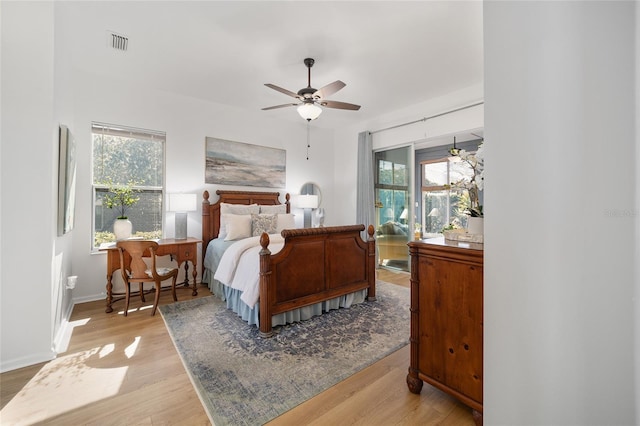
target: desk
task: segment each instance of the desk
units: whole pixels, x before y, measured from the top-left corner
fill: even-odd
[[[158,245],[157,256],[171,255],[171,258],[176,260],[179,268],[185,262],[185,282],[183,283],[185,287],[189,287],[188,270],[188,261],[192,262],[193,268],[192,275],[193,279],[192,292],[193,297],[197,295],[197,287],[196,283],[197,269],[197,245],[203,241],[196,238],[190,237],[186,239],[175,239],[171,238],[158,240]],[[119,253],[114,243],[106,247],[101,246],[100,251],[107,251],[107,276],[106,291],[107,295],[106,312],[109,313],[113,311],[112,304],[114,302],[112,288],[113,288],[112,279],[113,273],[120,268],[120,262]],[[120,296],[120,293],[115,294]]]

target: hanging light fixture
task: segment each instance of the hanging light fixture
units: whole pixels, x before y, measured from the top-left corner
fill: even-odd
[[[452,162],[456,162],[461,160],[458,156],[460,150],[456,147],[456,138],[454,135],[453,142],[453,147],[449,149],[449,155],[450,153],[449,161]]]
[[[313,120],[319,117],[322,112],[321,108],[312,102],[306,102],[299,106],[298,106],[297,110],[301,117],[306,120],[309,121]]]

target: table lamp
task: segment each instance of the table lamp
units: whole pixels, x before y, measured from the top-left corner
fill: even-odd
[[[169,194],[169,201],[168,210],[175,212],[175,239],[187,239],[187,211],[196,211],[197,205],[197,199],[196,194],[187,194],[177,193],[175,194]]]

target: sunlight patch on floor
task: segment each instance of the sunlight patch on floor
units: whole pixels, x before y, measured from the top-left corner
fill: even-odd
[[[145,305],[138,307],[129,308],[129,309],[127,312],[127,314],[138,311],[143,311],[148,310],[153,308],[153,304],[148,304],[150,305]],[[116,312],[120,315],[124,315],[124,310],[123,310]]]
[[[28,425],[45,421],[58,415],[115,395],[118,393],[128,370],[127,366],[112,368],[94,368],[89,366],[93,360],[104,357],[110,350],[105,346],[56,358],[44,366],[0,412],[1,424],[22,425]],[[137,347],[139,336],[127,349],[132,346]],[[34,401],[39,401],[39,407],[34,407]]]

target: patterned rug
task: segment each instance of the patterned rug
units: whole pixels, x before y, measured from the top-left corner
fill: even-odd
[[[248,325],[214,296],[160,306],[160,311],[179,354],[210,419],[216,425],[262,425],[402,347],[408,343],[410,332],[409,304],[411,291],[407,288],[377,281],[377,301],[355,305],[348,309],[338,309],[302,322],[274,328],[276,335],[269,339],[259,338],[257,327]]]

